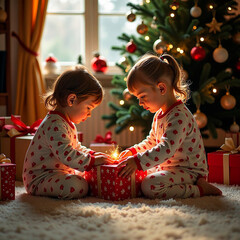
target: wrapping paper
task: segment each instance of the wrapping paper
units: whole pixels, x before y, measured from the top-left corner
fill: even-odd
[[[235,146],[239,146],[240,144],[240,132],[234,133],[236,132],[227,132],[225,137],[228,138],[232,138],[235,145]]]
[[[12,119],[11,121],[11,116],[3,116],[1,117],[0,118],[0,133],[2,130],[4,125],[13,124]],[[14,117],[20,120],[21,120],[21,116],[17,115],[14,115]]]
[[[92,168],[89,172],[85,172],[85,177],[88,182],[90,186],[90,195],[108,200],[116,201],[121,200],[138,197],[141,196],[141,183],[143,179],[147,176],[147,171],[141,171],[137,170],[133,173],[131,177],[126,178],[120,177],[118,175],[122,168],[117,168],[117,165],[103,165]]]
[[[28,147],[31,142],[32,138],[33,140],[33,135],[26,135],[28,136],[12,137],[14,138],[6,137],[1,137],[1,152],[5,154],[5,155],[13,161],[11,162],[16,164],[16,180],[22,181],[22,175],[23,165],[25,157]]]
[[[15,198],[15,179],[16,169],[16,165],[11,163],[3,163],[1,164],[0,165],[0,200],[14,200]]]
[[[236,147],[235,148],[234,142],[232,138],[225,138],[225,142],[221,147],[222,150],[216,151],[218,152],[208,153],[208,160],[209,170],[208,181],[211,182],[222,183],[228,185],[240,185],[240,146]]]

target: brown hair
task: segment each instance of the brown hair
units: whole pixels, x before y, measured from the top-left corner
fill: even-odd
[[[59,104],[62,108],[67,106],[67,97],[71,94],[76,94],[77,98],[78,98],[79,102],[86,100],[90,96],[96,96],[95,104],[100,104],[103,98],[103,88],[99,82],[84,66],[80,66],[74,70],[70,70],[66,71],[59,76],[55,82],[52,89],[43,97],[45,102],[45,107],[49,110],[54,110]]]
[[[127,78],[127,86],[130,92],[134,91],[137,82],[141,82],[141,83],[149,85],[153,85],[158,83],[160,78],[167,76],[172,79],[172,85],[175,97],[180,100],[186,102],[189,97],[189,86],[181,76],[181,70],[176,60],[172,56],[168,54],[164,54],[160,57],[150,54],[146,54],[140,58],[130,71]]]

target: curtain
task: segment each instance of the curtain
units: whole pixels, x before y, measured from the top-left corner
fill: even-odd
[[[46,110],[43,102],[41,97],[45,92],[45,85],[44,80],[42,75],[38,58],[38,53],[42,36],[46,14],[48,0],[20,0],[19,3],[19,35],[18,37],[21,45],[19,48],[19,54],[18,71],[17,78],[16,101],[16,106],[15,113],[21,115],[21,119],[25,124],[30,125],[37,120],[44,117],[46,114]]]

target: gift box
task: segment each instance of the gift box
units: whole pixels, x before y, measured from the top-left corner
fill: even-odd
[[[3,136],[2,135],[0,143],[1,151],[2,152],[13,161],[11,162],[16,164],[16,180],[18,180],[22,181],[22,174],[23,164],[28,147],[36,131],[42,120],[40,119],[35,122],[30,126],[26,126],[22,121],[12,115],[11,116],[11,121],[15,124],[13,125],[4,125],[4,127],[3,127],[7,132],[7,136]]]
[[[30,145],[32,138],[33,140],[33,135],[29,135],[25,136],[22,136],[10,138],[11,137],[1,137],[1,148],[2,152],[13,161],[11,162],[16,164],[16,180],[22,181],[22,175],[23,165],[25,157],[29,144]]]
[[[90,149],[96,152],[102,152],[108,154],[109,154],[114,151],[117,147],[117,145],[113,144],[97,143],[91,143],[90,145]]]
[[[0,200],[14,200],[15,198],[15,179],[16,169],[16,165],[11,163],[0,163]]]
[[[122,168],[118,168],[117,165],[103,165],[94,167],[89,171],[85,173],[85,178],[88,182],[90,187],[90,195],[108,200],[116,201],[121,200],[138,197],[141,196],[141,183],[143,179],[147,176],[147,171],[142,171],[136,170],[131,176],[127,178],[119,177],[118,175]]]
[[[239,146],[240,144],[240,132],[226,132],[226,133],[225,137],[228,138],[232,138],[234,142],[235,146]]]
[[[117,147],[117,145],[115,141],[112,141],[112,133],[113,132],[109,131],[105,134],[105,137],[101,136],[102,135],[97,135],[95,139],[90,145],[90,149],[91,149],[96,152],[101,152],[109,154],[113,152]]]
[[[207,154],[207,157],[209,169],[208,182],[220,183],[228,185],[240,185],[240,145],[237,149],[234,145],[233,140],[232,138],[225,138],[225,143],[220,147],[224,150],[210,153]]]
[[[4,117],[0,117],[0,133],[2,130],[4,125],[14,124],[13,123],[11,119],[11,116],[2,116]],[[17,115],[14,115],[15,118],[21,120],[21,116]]]

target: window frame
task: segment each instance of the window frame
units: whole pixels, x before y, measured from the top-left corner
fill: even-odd
[[[91,65],[91,61],[93,57],[93,52],[96,51],[100,51],[99,48],[99,17],[102,16],[125,16],[125,14],[121,13],[117,13],[113,14],[109,13],[99,13],[98,8],[98,0],[84,0],[84,4],[85,8],[83,12],[81,13],[66,13],[69,15],[83,15],[85,22],[85,59],[84,64],[88,69],[92,70]],[[122,74],[121,70],[116,66],[112,64],[111,64],[107,61],[108,66],[108,70],[105,74],[109,75],[118,74]],[[74,63],[72,62],[59,62],[61,72],[66,69],[72,68]],[[46,13],[56,15],[60,14],[64,15],[64,11],[58,11],[60,12],[52,13]]]

